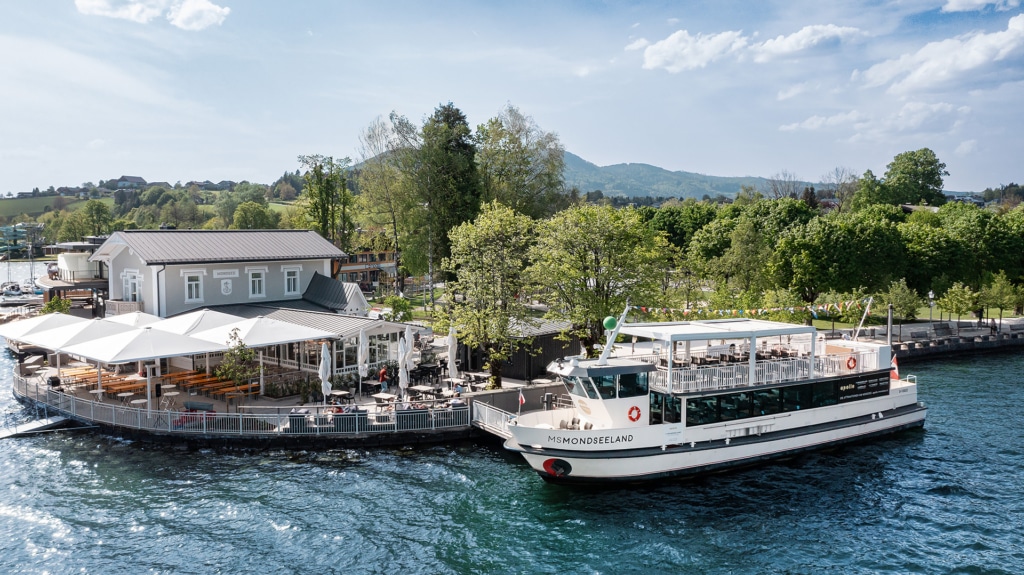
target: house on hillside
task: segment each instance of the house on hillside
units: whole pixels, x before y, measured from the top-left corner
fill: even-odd
[[[347,255],[312,230],[127,230],[113,233],[88,259],[100,263],[106,269],[101,275],[109,278],[105,313],[110,316],[140,310],[163,318],[200,308],[226,305],[255,304],[362,315],[366,314],[368,306],[356,286],[348,287],[330,277],[338,262],[347,259]]]
[[[116,182],[116,187],[119,189],[141,189],[146,186],[146,182],[143,178],[135,176],[126,176],[122,175]]]

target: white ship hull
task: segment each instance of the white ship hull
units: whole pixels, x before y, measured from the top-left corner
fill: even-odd
[[[544,479],[552,482],[585,483],[631,482],[678,476],[692,476],[746,466],[765,461],[862,440],[924,425],[926,409],[917,403],[876,416],[862,416],[849,420],[798,429],[772,432],[760,435],[668,446],[606,451],[576,451],[556,449],[540,449],[519,445],[513,437],[505,446],[521,453],[534,470]]]

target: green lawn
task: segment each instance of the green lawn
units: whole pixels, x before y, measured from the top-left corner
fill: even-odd
[[[39,196],[41,197],[0,199],[0,216],[11,218],[24,214],[34,218],[49,210],[57,196]],[[69,201],[65,204],[67,210],[72,211],[78,210],[85,205],[87,200],[64,198]],[[112,197],[97,198],[111,209],[115,205]]]

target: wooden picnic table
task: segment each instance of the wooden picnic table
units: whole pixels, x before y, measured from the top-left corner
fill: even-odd
[[[178,384],[188,388],[196,388],[214,382],[218,382],[222,380],[214,375],[208,375],[203,374],[179,380]]]
[[[104,391],[112,393],[116,393],[128,391],[134,392],[144,390],[147,384],[143,381],[136,380],[134,381],[125,381],[109,384],[111,385],[104,384]]]

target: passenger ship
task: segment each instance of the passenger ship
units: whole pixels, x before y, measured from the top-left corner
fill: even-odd
[[[612,345],[607,345],[599,360],[568,359],[552,363],[547,369],[558,376],[569,392],[571,406],[524,413],[509,422],[506,448],[520,453],[545,481],[565,483],[605,483],[704,474],[923,426],[927,409],[917,398],[916,377],[900,378],[890,364],[892,346],[873,342],[824,339],[813,327],[752,319],[623,324],[625,312],[608,340],[612,341],[620,333],[654,342],[648,355],[611,358]]]

